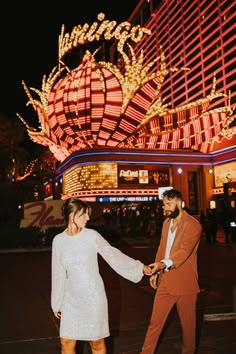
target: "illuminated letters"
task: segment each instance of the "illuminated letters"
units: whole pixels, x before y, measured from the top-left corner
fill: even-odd
[[[68,52],[74,47],[85,44],[88,42],[92,42],[96,40],[100,40],[103,34],[104,39],[109,40],[115,38],[118,42],[118,47],[120,51],[121,51],[126,41],[130,38],[133,42],[137,42],[141,40],[143,34],[151,34],[150,30],[139,25],[135,26],[131,29],[131,24],[128,22],[123,22],[116,27],[118,21],[113,21],[105,20],[105,14],[101,13],[96,18],[102,23],[94,22],[91,26],[86,23],[83,26],[79,25],[74,27],[71,33],[64,33],[65,26],[62,26],[61,36],[60,34],[59,39],[59,60]]]
[[[132,178],[137,178],[139,176],[139,172],[137,170],[135,171],[128,170],[124,171],[126,170],[121,170],[119,176],[119,177]]]

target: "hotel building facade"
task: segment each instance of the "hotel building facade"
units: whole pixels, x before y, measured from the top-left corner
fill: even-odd
[[[131,51],[129,60],[122,47],[117,54],[117,43],[110,47],[110,60],[113,64],[96,63],[93,56],[86,54],[80,66],[53,86],[46,105],[39,105],[30,97],[39,116],[42,131],[28,130],[31,139],[37,143],[48,146],[60,162],[56,170],[56,180],[62,183],[61,200],[72,196],[98,203],[129,203],[134,205],[138,203],[160,200],[162,191],[166,188],[174,187],[182,191],[186,207],[195,215],[209,208],[222,208],[227,204],[235,209],[236,189],[236,124],[234,107],[236,99],[235,82],[235,2],[227,0],[144,0],[139,2],[128,20],[134,26],[140,26],[147,29],[146,33],[133,47],[135,54]],[[137,68],[142,60],[143,67],[148,67],[150,73],[140,70],[141,79],[136,81],[132,65],[128,65],[129,73],[133,74],[133,81],[130,85],[131,74],[118,80],[120,73],[112,66],[115,62],[122,72],[121,54],[124,60]],[[73,45],[68,41],[73,36],[61,37],[61,47],[62,57]],[[141,85],[132,92],[132,84]],[[150,84],[146,79],[144,72],[150,76]],[[158,89],[158,94],[154,92],[154,84]],[[109,30],[104,29],[105,33],[108,37]],[[123,83],[123,91],[119,90]]]
[[[77,152],[64,161],[57,170],[58,176],[64,176],[64,182],[63,196],[73,195],[93,201],[114,202],[121,201],[134,202],[155,200],[158,195],[158,187],[174,186],[182,191],[186,205],[193,214],[197,214],[202,210],[212,207],[220,208],[224,207],[225,199],[235,207],[236,179],[236,134],[235,113],[232,109],[230,124],[222,130],[218,137],[206,143],[202,142],[197,146],[199,150],[175,148],[168,149],[169,145],[148,150],[98,150]],[[212,1],[206,0],[161,0],[139,1],[128,21],[134,25],[140,25],[150,30],[150,35],[146,36],[134,46],[136,57],[143,51],[145,64],[151,63],[163,51],[167,67],[189,68],[185,71],[177,71],[167,75],[161,89],[161,95],[171,108],[178,107],[187,107],[194,114],[205,108],[202,100],[212,92],[212,88],[221,93],[210,102],[211,110],[220,107],[234,106],[236,101],[235,80],[235,5],[233,1],[225,0]],[[85,175],[84,180],[90,181],[91,171],[97,161],[109,164],[100,167],[101,171],[94,175],[95,180],[104,182],[99,185],[81,185],[78,189],[78,173]],[[156,172],[161,177],[163,173],[169,177],[155,185],[152,179]],[[110,56],[113,62],[119,62],[115,45],[110,49]],[[202,102],[201,108],[191,107],[188,102],[197,101]],[[187,121],[182,110],[177,116],[182,114],[183,125]],[[162,131],[168,128],[168,123],[163,122]],[[140,173],[146,175],[146,181],[143,175],[139,180]],[[113,161],[113,168],[108,162]],[[71,164],[77,167],[72,168]]]
[[[231,121],[227,128],[222,130],[219,138],[212,141],[207,154],[202,153],[202,160],[199,164],[194,157],[192,152],[186,152],[191,158],[190,164],[182,154],[175,150],[175,152],[179,157],[176,165],[171,162],[173,179],[176,187],[181,189],[185,195],[188,206],[191,199],[191,193],[190,189],[192,172],[196,173],[194,180],[197,184],[194,189],[198,191],[196,201],[202,211],[214,205],[218,208],[224,206],[224,199],[229,195],[235,208],[236,176],[236,122],[234,109],[236,102],[236,82],[235,59],[236,43],[235,39],[236,27],[235,15],[236,5],[232,0],[150,0],[139,1],[128,21],[134,24],[139,24],[151,30],[151,34],[139,42],[135,47],[136,54],[145,51],[145,62],[150,62],[160,54],[160,48],[164,51],[167,67],[185,67],[189,69],[183,73],[178,71],[166,77],[165,81],[162,87],[162,97],[174,107],[184,105],[193,100],[198,100],[208,95],[212,91],[213,80],[217,91],[224,94],[212,101],[210,106],[214,108],[231,105],[232,109]],[[167,152],[166,162],[171,161]],[[181,176],[177,175],[181,170]],[[216,201],[212,205],[211,201]]]

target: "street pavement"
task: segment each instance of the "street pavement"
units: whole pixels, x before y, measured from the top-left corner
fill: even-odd
[[[2,250],[0,255],[1,283],[0,300],[1,306],[0,329],[0,354],[60,354],[60,347],[58,334],[59,322],[53,317],[50,305],[50,269],[51,249],[41,249],[39,250]],[[201,290],[198,298],[197,313],[197,354],[236,354],[236,243],[225,244],[223,235],[220,231],[217,236],[217,244],[208,245],[203,234],[199,250],[198,262],[199,266],[199,282]],[[150,317],[154,295],[154,290],[150,288],[147,277],[143,278],[140,283],[134,284],[118,276],[103,260],[99,260],[102,275],[104,280],[108,299],[111,336],[107,339],[108,354],[136,354],[140,352]],[[129,237],[113,244],[125,253],[146,263],[152,262],[157,248],[157,240],[149,238],[138,238],[134,239]],[[156,354],[181,354],[181,330],[175,307],[168,319],[161,338],[157,347]],[[77,353],[85,354],[90,353],[88,342],[80,342],[77,349]]]

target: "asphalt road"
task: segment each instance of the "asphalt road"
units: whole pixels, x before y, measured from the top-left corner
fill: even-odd
[[[0,354],[60,354],[60,348],[58,334],[58,321],[54,318],[50,307],[51,255],[50,250],[33,252],[8,252],[0,254],[1,289],[0,294],[1,313],[0,322]],[[197,335],[198,339],[198,354],[232,354],[236,352],[236,258],[236,244],[225,245],[220,237],[217,245],[207,245],[203,237],[199,250],[199,280],[201,291],[199,295],[197,311],[198,315]],[[138,353],[142,344],[151,313],[154,290],[149,287],[148,278],[144,277],[140,283],[134,284],[119,276],[100,258],[100,269],[105,283],[108,299],[111,336],[107,340],[108,352],[117,354],[126,353]],[[181,332],[175,308],[169,318],[157,351],[158,354],[181,354]],[[139,240],[135,241],[128,241],[114,244],[125,253],[146,263],[153,261],[157,246],[155,242]],[[78,343],[78,353],[89,352],[87,343]]]

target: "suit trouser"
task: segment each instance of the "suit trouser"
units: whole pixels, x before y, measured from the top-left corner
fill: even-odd
[[[155,296],[154,301],[150,323],[147,331],[142,349],[141,354],[153,354],[155,350],[158,340],[166,321],[169,314],[174,305],[176,304],[177,310],[179,317],[182,330],[183,345],[182,346],[182,354],[194,354],[195,352],[196,321],[196,307],[197,295],[196,293],[192,294],[178,296],[174,296],[169,293],[166,288],[162,281],[158,288]]]

